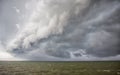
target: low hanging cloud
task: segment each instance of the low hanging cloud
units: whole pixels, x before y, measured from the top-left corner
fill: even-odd
[[[42,0],[37,3],[36,8],[33,12],[28,21],[28,22],[25,23],[25,25],[24,29],[20,32],[19,32],[17,37],[15,37],[15,38],[11,43],[10,41],[10,46],[7,48],[10,49],[14,52],[19,53],[23,53],[31,51],[30,49],[36,49],[32,45],[37,43],[37,47],[38,46],[41,44],[43,44],[44,42],[40,42],[38,41],[45,40],[50,39],[48,38],[53,37],[54,39],[55,35],[57,37],[62,34],[63,34],[64,30],[64,27],[68,26],[68,21],[71,17],[72,14],[74,16],[72,17],[79,15],[77,14],[81,14],[80,11],[81,11],[85,8],[87,7],[88,3],[87,3],[88,1],[87,0],[83,1],[69,1],[69,3],[66,1],[52,1],[46,0],[44,1]],[[54,50],[48,50],[46,46],[45,48],[47,49],[42,48],[45,50],[43,52],[47,53],[51,55],[62,56],[61,54],[65,52],[61,50],[57,50],[61,52],[60,53],[56,53],[58,52]],[[46,41],[45,43],[49,44],[51,42],[47,41],[49,42]],[[67,57],[69,57],[66,54],[64,55]],[[57,10],[59,9],[59,11],[55,11]],[[62,4],[63,6],[63,7],[61,6]],[[81,7],[81,8],[78,7],[82,6]],[[40,51],[42,52],[41,49]],[[54,41],[53,42],[54,44]],[[59,46],[59,43],[58,44]],[[52,53],[49,53],[50,52]]]
[[[13,56],[18,57],[25,58],[31,60],[81,60],[85,59],[86,60],[95,60],[99,59],[100,60],[104,60],[108,58],[111,60],[115,58],[117,59],[115,60],[119,60],[118,58],[120,54],[120,39],[119,35],[120,31],[120,25],[119,21],[120,17],[119,10],[120,12],[120,2],[117,0],[112,1],[108,0],[60,0],[62,1],[56,0],[38,0],[34,1],[34,7],[31,7],[32,10],[27,17],[27,21],[26,19],[21,27],[19,24],[17,24],[17,28],[19,26],[19,32],[16,34],[14,39],[13,39],[7,44],[5,49],[6,49],[8,53],[13,54]],[[30,8],[27,4],[25,8]]]

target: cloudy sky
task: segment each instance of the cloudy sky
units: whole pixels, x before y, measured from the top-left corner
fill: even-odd
[[[0,60],[28,60],[49,61],[82,61],[101,60],[120,60],[120,6],[120,0],[0,0]]]

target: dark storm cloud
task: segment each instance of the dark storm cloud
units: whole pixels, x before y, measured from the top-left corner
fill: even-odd
[[[120,54],[120,39],[119,35],[120,25],[119,23],[120,15],[118,12],[120,11],[120,5],[118,2],[117,9],[115,9],[115,7],[112,9],[111,10],[115,10],[109,14],[109,12],[105,15],[109,15],[108,14],[110,15],[106,18],[104,15],[103,18],[104,20],[99,23],[98,21],[95,27],[94,25],[95,29],[95,30],[87,35],[86,41],[87,40],[89,41],[85,43],[89,44],[87,45],[86,46],[88,54],[92,54],[96,56],[102,57],[115,56]],[[105,10],[109,9],[108,12],[110,9],[109,8],[112,4],[114,7],[114,4],[117,4],[115,3],[120,1],[110,1],[106,0],[106,2],[109,7],[105,6],[108,8]],[[101,3],[100,6],[104,5],[104,3]]]
[[[9,52],[15,55],[15,56],[24,58],[24,57],[35,60],[43,60],[45,57],[47,61],[50,57],[51,59],[52,60],[61,60],[61,58],[64,58],[72,60],[81,60],[83,59],[90,60],[94,59],[95,60],[99,59],[104,60],[108,58],[111,59],[117,58],[117,61],[120,54],[120,23],[119,18],[120,20],[120,13],[119,15],[120,9],[120,1],[118,0],[83,0],[60,0],[62,1],[56,0],[55,1],[49,0],[40,0],[34,5],[36,5],[33,11],[33,14],[29,17],[27,22],[25,22],[23,29],[21,29],[17,36],[8,46],[7,48]]]
[[[68,26],[64,29],[64,33],[60,36],[58,36],[56,41],[54,40],[56,44],[60,45],[61,41],[63,44],[62,46],[55,49],[56,50],[63,49],[64,53],[70,51],[71,49],[75,51],[81,49],[85,49],[87,54],[88,54],[99,57],[104,57],[115,56],[120,54],[120,49],[119,34],[120,26],[119,24],[120,14],[118,13],[120,8],[120,4],[116,1],[110,1],[106,0],[101,1],[103,0],[96,2],[92,5],[90,3],[90,7],[89,7],[86,9],[90,11],[85,12],[87,13],[82,17],[79,13],[78,15],[73,17],[68,21],[69,26]],[[70,44],[66,46],[64,50],[64,43]],[[58,53],[60,53],[59,50]],[[79,15],[79,17],[77,16]],[[80,21],[81,20],[83,21]],[[56,42],[57,40],[57,43]],[[61,54],[62,56],[62,53]]]
[[[40,5],[46,5],[42,7],[38,7],[39,9],[41,8],[45,8],[45,10],[38,10],[37,8],[37,12],[35,11],[36,12],[32,20],[30,27],[33,27],[29,29],[29,24],[28,22],[28,27],[26,28],[25,29],[21,35],[22,37],[17,36],[19,37],[14,41],[13,42],[13,47],[11,46],[9,46],[13,48],[9,48],[16,54],[16,53],[19,54],[23,54],[31,51],[35,49],[36,49],[36,47],[41,50],[44,50],[43,53],[53,56],[58,57],[70,57],[70,55],[68,51],[65,50],[67,50],[66,48],[68,47],[64,47],[63,48],[62,43],[55,43],[57,42],[57,38],[59,42],[59,39],[63,40],[57,36],[64,37],[62,34],[64,32],[63,27],[68,26],[65,26],[69,24],[66,24],[70,22],[66,22],[70,19],[72,20],[71,16],[70,15],[74,16],[73,17],[78,15],[81,12],[79,11],[84,9],[82,8],[84,8],[88,5],[87,0],[83,1],[80,0],[76,1],[72,1],[72,0],[67,3],[67,0],[65,1],[57,1],[53,2],[55,1],[50,1],[50,2],[46,0],[47,1],[42,1],[46,3],[44,4],[41,2],[40,1]],[[44,23],[46,24],[47,22],[45,21],[48,21],[48,26],[47,24],[45,27],[41,25],[41,24],[39,20],[40,20],[41,17],[43,19],[41,19],[43,23],[44,25]],[[43,18],[39,13],[45,12],[44,11],[47,13],[43,14],[44,16]],[[74,8],[76,9],[75,12],[70,12],[74,10]],[[61,10],[57,11],[55,10],[57,10],[59,7],[60,9]],[[63,4],[63,7],[60,6]],[[49,5],[52,5],[50,8]],[[37,31],[38,32],[33,32],[33,31]],[[71,7],[72,2],[73,4]],[[55,3],[55,5],[52,4]],[[81,6],[81,8],[78,7]],[[56,38],[56,39],[53,38],[57,37]],[[63,45],[65,45],[64,42]],[[47,14],[48,11],[48,16]],[[49,18],[50,16],[50,20]],[[54,41],[55,39],[56,41]],[[64,7],[66,8],[63,8]],[[55,12],[52,11],[55,11]],[[45,19],[47,20],[44,20]]]

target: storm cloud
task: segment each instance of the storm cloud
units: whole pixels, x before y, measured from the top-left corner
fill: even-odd
[[[11,20],[7,19],[12,23],[8,23],[8,21],[3,21],[4,17],[0,18],[0,24],[6,24],[5,28],[7,29],[11,28],[11,32],[0,31],[2,32],[0,33],[4,32],[6,35],[1,34],[0,36],[3,37],[8,37],[3,42],[5,46],[4,45],[4,50],[6,51],[14,57],[25,58],[25,59],[34,60],[74,60],[72,61],[81,60],[98,60],[96,59],[103,60],[115,60],[113,59],[119,60],[120,50],[120,20],[119,22],[120,16],[120,1],[118,0],[65,0],[35,0],[27,1],[19,1],[21,2],[17,3],[14,1],[12,2],[16,4],[20,4],[18,6],[14,5],[13,8],[16,12],[18,14],[13,17],[9,15],[11,18]],[[2,5],[2,9],[6,7],[7,9],[7,5]],[[18,15],[18,20],[14,18]],[[10,37],[9,33],[11,33],[12,37]],[[13,14],[11,11],[9,14]],[[7,27],[7,26],[11,25],[11,27]],[[19,21],[19,18],[23,18],[21,19]],[[1,27],[5,25],[0,25]],[[8,41],[6,44],[6,40]],[[16,24],[14,25],[10,24]],[[8,9],[11,10],[13,9]]]

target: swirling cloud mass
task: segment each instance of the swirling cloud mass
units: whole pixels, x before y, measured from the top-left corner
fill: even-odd
[[[12,1],[6,0],[1,0],[0,3],[0,34],[0,57],[1,55],[0,60],[9,59],[15,60],[18,59],[34,60],[49,61],[64,61],[69,60],[67,61],[93,60],[120,60],[120,28],[120,13],[119,15],[120,9],[120,1],[118,0],[24,0],[19,1],[15,0],[10,0]]]

